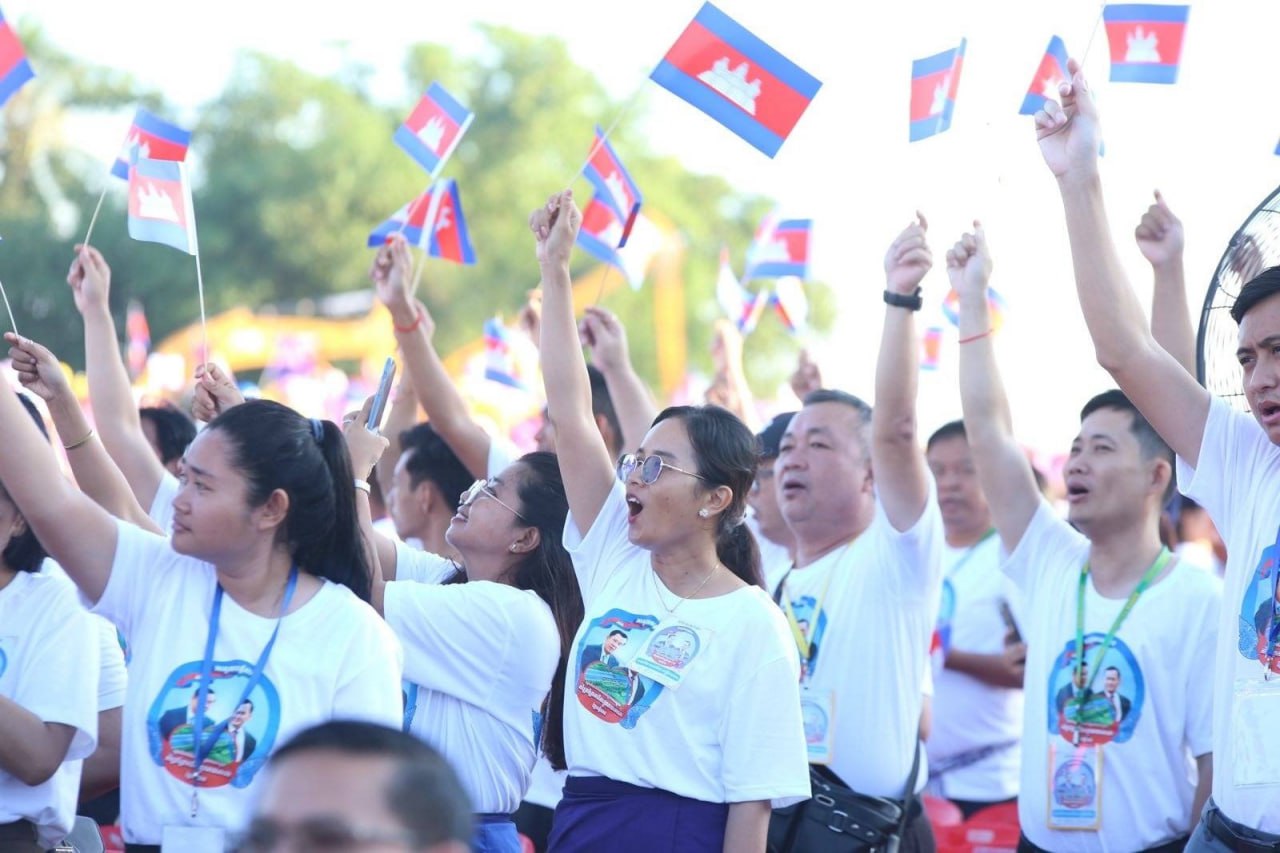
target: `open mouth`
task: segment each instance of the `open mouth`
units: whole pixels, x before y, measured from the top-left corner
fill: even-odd
[[[784,479],[781,485],[781,493],[784,498],[796,496],[804,492],[807,487],[800,481],[793,479]]]
[[[1068,501],[1080,500],[1086,497],[1090,494],[1090,490],[1085,486],[1078,483],[1067,483],[1067,495]]]
[[[1258,410],[1263,420],[1274,422],[1280,415],[1280,403],[1268,401],[1260,403]]]
[[[626,499],[627,507],[630,521],[634,521],[643,510],[643,505],[636,497],[628,495]]]

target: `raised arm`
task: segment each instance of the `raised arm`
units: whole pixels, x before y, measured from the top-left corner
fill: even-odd
[[[390,565],[393,579],[396,560],[395,543],[374,530],[368,491],[358,487],[355,492],[357,519],[370,570],[371,592],[370,602],[381,615],[383,608],[384,595],[387,578],[383,568]],[[369,431],[366,425],[370,414],[372,398],[368,398],[358,414],[343,420],[343,432],[356,480],[367,480],[388,445],[388,440],[379,433]]]
[[[53,451],[11,389],[0,387],[0,435],[4,436],[4,450],[0,454],[0,481],[45,549],[67,572],[89,599],[96,602],[106,587],[114,557],[117,538],[116,523],[108,513],[74,487],[62,474]]]
[[[872,467],[879,499],[892,526],[899,531],[907,530],[919,520],[926,506],[928,482],[923,451],[919,444],[916,407],[919,348],[913,309],[887,304],[879,353],[877,358],[871,444]],[[918,213],[918,219],[902,231],[891,245],[885,257],[886,292],[904,297],[917,295],[921,280],[932,266],[932,256],[926,242],[927,221]]]
[[[192,404],[192,414],[197,420],[208,423],[227,410],[244,402],[244,396],[231,378],[224,373],[216,364],[198,365],[194,374],[195,381]]]
[[[418,400],[412,378],[405,373],[401,375],[389,410],[380,431],[388,442],[387,450],[382,453],[375,466],[378,482],[383,485],[384,492],[390,489],[394,476],[394,472],[402,451],[400,439],[401,433],[415,425],[418,419]]]
[[[743,337],[733,322],[721,317],[716,323],[712,349],[712,354],[715,370],[712,386],[707,393],[707,402],[722,406],[735,414],[754,431],[758,431],[761,425],[755,411],[754,398],[746,379],[743,363]]]
[[[1151,310],[1151,332],[1156,342],[1180,363],[1190,375],[1196,376],[1196,343],[1187,296],[1183,261],[1184,233],[1182,224],[1166,203],[1160,191],[1156,189],[1154,202],[1144,214],[1135,230],[1135,239],[1141,252],[1153,268],[1154,280]]]
[[[975,231],[964,235],[946,255],[948,277],[960,298],[959,334],[960,338],[959,371],[962,410],[968,441],[984,494],[1005,548],[1011,552],[1016,548],[1040,504],[1041,499],[1030,465],[1014,437],[1008,401],[995,358],[987,290],[992,266],[983,229],[975,222]]]
[[[589,530],[608,496],[615,477],[613,463],[592,414],[589,380],[574,318],[569,260],[581,221],[581,214],[573,200],[571,189],[551,197],[547,203],[530,214],[529,223],[535,237],[537,258],[541,269],[543,297],[540,349],[549,418],[555,424],[561,471],[571,512],[581,535]]]
[[[21,384],[30,392],[44,400],[48,408],[57,434],[64,444],[71,470],[80,489],[110,514],[156,533],[162,532],[138,503],[124,477],[103,448],[74,395],[58,361],[48,349],[35,342],[7,332],[4,337],[10,344],[9,357]]]
[[[587,307],[579,328],[581,340],[590,350],[593,364],[602,372],[621,427],[620,446],[628,452],[639,447],[658,412],[653,396],[634,369],[630,359],[625,327],[611,311],[595,306]]]
[[[76,306],[84,319],[86,367],[90,398],[94,412],[97,431],[105,448],[125,478],[141,506],[150,507],[165,473],[165,469],[146,438],[125,366],[120,353],[115,324],[109,309],[110,269],[99,251],[91,246],[77,246],[77,255],[71,266],[67,280],[72,289]]]
[[[433,345],[434,322],[423,304],[414,300],[410,292],[412,264],[408,245],[401,235],[393,235],[390,242],[379,249],[370,275],[379,298],[390,312],[396,339],[404,355],[404,366],[431,425],[475,477],[486,477],[491,437],[473,418]]]
[[[1098,169],[1099,129],[1097,107],[1077,61],[1068,62],[1072,80],[1061,84],[1062,105],[1050,100],[1034,119],[1042,155],[1057,180],[1064,207],[1078,295],[1098,361],[1176,453],[1195,466],[1212,398],[1151,335],[1139,303],[1125,277],[1108,223]]]

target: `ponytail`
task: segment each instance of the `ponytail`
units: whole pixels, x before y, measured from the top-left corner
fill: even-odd
[[[762,573],[762,562],[758,544],[753,534],[742,519],[723,521],[717,537],[716,548],[718,560],[737,576],[749,585],[766,588]]]

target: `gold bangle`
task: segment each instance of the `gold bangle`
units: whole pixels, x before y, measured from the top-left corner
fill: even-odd
[[[79,447],[87,443],[95,434],[95,430],[91,427],[89,431],[82,439],[70,444],[64,444],[64,450],[70,451]]]

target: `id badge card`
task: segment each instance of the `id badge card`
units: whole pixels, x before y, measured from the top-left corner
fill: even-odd
[[[648,640],[627,665],[632,671],[649,678],[671,689],[677,689],[686,677],[690,668],[704,652],[712,637],[712,632],[680,620],[668,618],[659,623]]]
[[[192,826],[164,826],[162,836],[161,853],[225,853],[227,845],[225,830],[218,827]]]
[[[1248,679],[1236,679],[1233,695],[1231,732],[1232,783],[1235,788],[1257,788],[1274,787],[1280,790],[1280,740],[1276,736],[1276,721],[1280,719],[1280,680]]]
[[[1049,744],[1048,757],[1048,792],[1047,827],[1056,830],[1096,830],[1101,828],[1102,818],[1101,798],[1103,775],[1103,754],[1101,744],[1075,746],[1058,742]]]
[[[809,763],[825,765],[832,763],[834,744],[835,704],[836,700],[834,690],[817,690],[801,687],[801,705],[803,725]]]

